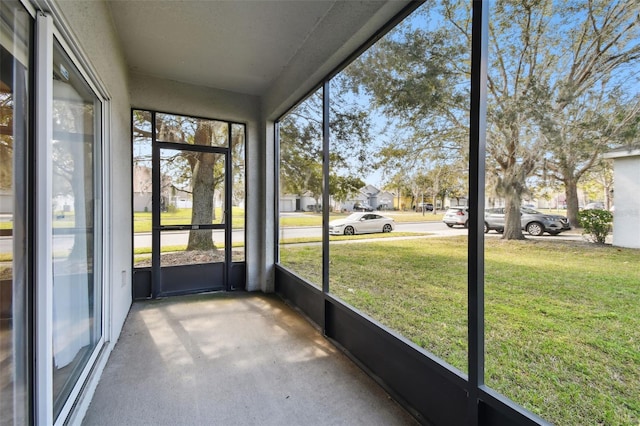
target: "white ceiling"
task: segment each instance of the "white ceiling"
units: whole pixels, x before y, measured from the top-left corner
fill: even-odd
[[[108,2],[127,61],[132,72],[209,87],[254,95],[263,95],[284,75],[291,76],[297,69],[307,74],[331,60],[338,61],[342,58],[333,57],[336,49],[355,39],[363,41],[406,5],[406,1],[300,0],[257,0],[205,1],[181,0],[169,1],[159,0],[133,1],[109,0]]]

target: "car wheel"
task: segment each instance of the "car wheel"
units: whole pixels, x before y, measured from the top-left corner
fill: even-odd
[[[484,232],[485,234],[489,232],[490,229],[487,223],[485,221],[484,226]]]
[[[386,223],[383,227],[382,231],[383,233],[387,233],[392,231],[392,229],[391,225],[387,224]]]
[[[351,226],[346,226],[344,230],[344,235],[354,235],[354,228]]]
[[[468,228],[468,221],[469,220],[465,221],[464,226],[464,228]]]
[[[544,233],[544,229],[543,225],[537,222],[533,222],[529,224],[528,224],[526,229],[529,234],[533,236],[540,236]]]
[[[445,224],[450,228],[451,228],[455,225],[449,223]]]

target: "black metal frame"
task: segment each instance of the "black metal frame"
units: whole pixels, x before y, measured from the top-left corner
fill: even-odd
[[[486,131],[487,74],[489,1],[473,0],[472,37],[469,177],[470,215],[468,250],[468,376],[374,320],[329,293],[329,241],[328,237],[329,199],[328,188],[329,166],[329,85],[331,78],[418,7],[422,2],[412,3],[395,17],[325,78],[289,110],[293,109],[319,88],[323,86],[323,254],[322,289],[313,286],[294,272],[277,263],[275,270],[275,289],[280,296],[294,305],[323,331],[326,337],[341,349],[415,416],[420,422],[437,425],[543,425],[547,422],[484,385],[484,238],[483,227]],[[275,131],[276,185],[279,177],[279,149],[278,126],[276,121]],[[279,263],[279,228],[276,224],[276,258]],[[278,213],[278,201],[276,196],[275,208]]]
[[[479,424],[479,398],[478,387],[484,384],[484,215],[485,159],[486,133],[486,124],[488,33],[488,2],[474,0],[472,18],[471,77],[471,94],[469,149],[469,206],[468,259],[468,369],[469,375],[468,424],[474,426]]]
[[[132,115],[135,110],[145,111],[151,113],[152,165],[152,267],[135,268],[132,261],[132,295],[134,300],[160,297],[207,291],[225,290],[223,291],[241,290],[245,289],[246,273],[246,262],[232,262],[232,234],[233,230],[231,209],[232,197],[232,183],[231,139],[233,125],[242,125],[245,129],[244,157],[246,165],[246,124],[242,123],[195,116],[187,116],[196,119],[220,121],[226,123],[228,143],[226,147],[194,145],[161,141],[157,139],[156,114],[184,115],[145,109],[132,108]],[[183,225],[162,225],[160,211],[161,176],[160,169],[160,153],[163,148],[183,151],[204,152],[224,155],[225,163],[225,199],[224,224]],[[161,231],[197,229],[225,229],[225,264],[219,263],[162,267],[160,259]],[[163,274],[168,274],[196,284],[193,288],[186,290],[163,286]],[[198,284],[203,278],[210,277],[215,274],[219,274],[223,277],[221,286],[212,286],[204,283]],[[131,134],[133,134],[133,119],[131,125]],[[135,235],[132,233],[132,247]],[[246,175],[244,182],[246,195]],[[131,197],[133,207],[133,191]],[[246,241],[246,225],[245,227],[245,243]]]

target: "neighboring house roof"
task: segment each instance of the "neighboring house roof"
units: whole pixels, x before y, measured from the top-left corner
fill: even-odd
[[[369,184],[359,190],[361,193],[367,196],[374,196],[380,193],[379,189],[372,185]]]
[[[396,197],[394,193],[386,191],[382,191],[373,185],[367,184],[356,193],[344,202],[347,203],[357,201],[368,201],[372,196],[381,197],[386,197],[391,198]],[[313,198],[313,194],[309,191],[306,191],[301,197],[308,197]],[[283,194],[280,198],[289,197],[299,197],[298,195],[290,194]]]
[[[617,158],[632,157],[640,156],[640,149],[634,149],[626,147],[622,147],[624,148],[619,148],[608,152],[603,154],[603,158],[613,159]]]

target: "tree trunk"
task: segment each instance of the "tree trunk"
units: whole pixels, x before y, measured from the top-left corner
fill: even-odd
[[[68,257],[85,262],[89,265],[93,263],[94,241],[94,236],[95,230],[93,225],[94,219],[94,204],[95,198],[93,182],[94,178],[93,174],[94,170],[92,144],[90,143],[68,142],[70,154],[72,158],[73,164],[71,183],[74,201],[74,227],[79,230],[83,230],[85,232],[79,232],[75,234],[73,247]]]
[[[578,217],[579,205],[577,189],[577,179],[567,179],[564,181],[565,187],[565,192],[567,208],[567,217],[572,228],[578,228],[579,224]]]
[[[506,240],[521,240],[525,239],[521,227],[521,213],[520,209],[521,199],[519,195],[514,193],[510,197],[506,197],[505,214],[505,226],[502,238]]]
[[[213,201],[215,189],[214,178],[214,168],[216,157],[214,153],[197,153],[192,175],[192,183],[193,187],[192,196],[193,201],[192,214],[192,224],[196,225],[201,224],[211,224],[213,220]],[[216,248],[213,241],[212,234],[212,230],[190,230],[187,251],[198,250],[212,250]],[[199,128],[196,132],[196,143],[198,138]]]

